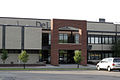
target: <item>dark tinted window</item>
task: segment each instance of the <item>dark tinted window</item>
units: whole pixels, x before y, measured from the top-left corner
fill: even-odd
[[[113,62],[120,62],[120,59],[114,59]]]

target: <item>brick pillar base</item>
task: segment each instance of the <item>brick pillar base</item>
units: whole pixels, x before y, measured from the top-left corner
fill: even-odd
[[[58,66],[59,64],[59,55],[58,50],[52,49],[51,50],[51,64],[55,66]]]

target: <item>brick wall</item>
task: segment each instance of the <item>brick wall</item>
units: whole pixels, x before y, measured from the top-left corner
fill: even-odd
[[[60,49],[69,50],[80,50],[82,51],[82,55],[84,58],[83,62],[81,63],[84,65],[88,64],[87,63],[87,33],[86,28],[87,24],[86,21],[76,20],[71,20],[57,19],[53,19],[51,22],[51,64],[54,65],[59,65],[59,51]],[[64,27],[66,26],[70,26],[71,27],[78,28],[79,30],[80,39],[79,39],[80,41],[79,42],[81,43],[77,44],[61,44],[57,43],[59,42],[59,28]]]

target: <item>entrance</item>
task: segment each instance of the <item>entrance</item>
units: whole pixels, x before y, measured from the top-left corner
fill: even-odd
[[[43,50],[42,53],[42,61],[46,61],[47,64],[51,63],[50,62],[50,54],[49,50]]]
[[[59,50],[59,64],[74,64],[75,62],[74,61],[74,57],[73,59],[74,55],[74,50]]]

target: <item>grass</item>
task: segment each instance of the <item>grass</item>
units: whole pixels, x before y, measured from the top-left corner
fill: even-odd
[[[5,70],[9,71],[7,70],[14,71],[65,71],[78,70],[93,70],[89,68],[24,68],[26,69],[20,68],[0,68],[0,71]]]

